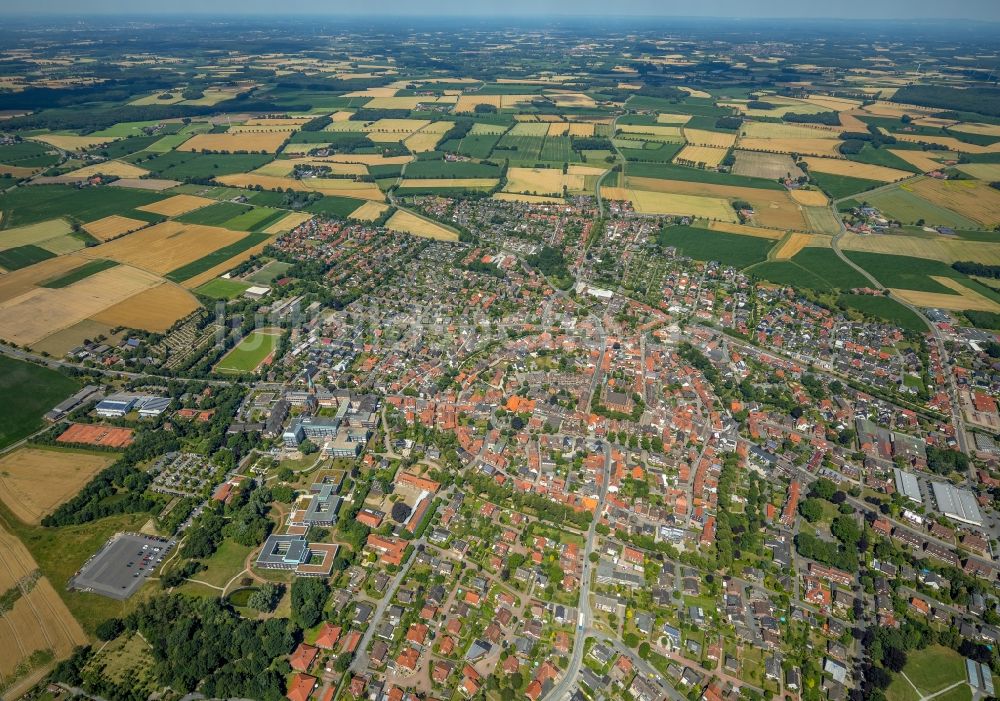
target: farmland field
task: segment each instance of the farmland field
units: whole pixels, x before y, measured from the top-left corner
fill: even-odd
[[[874,317],[899,326],[904,329],[920,333],[926,332],[927,327],[921,318],[907,308],[889,297],[881,296],[847,294],[838,297],[838,305],[857,311],[866,316]]]
[[[137,230],[147,225],[147,221],[115,215],[110,215],[101,219],[85,224],[83,228],[88,234],[101,241],[106,241]]]
[[[20,226],[53,219],[57,217],[68,216],[82,222],[90,222],[114,214],[127,215],[129,210],[161,200],[164,196],[151,192],[122,188],[78,189],[62,185],[43,185],[26,188],[19,188],[0,194],[0,211],[5,212],[5,226]]]
[[[425,238],[454,241],[458,240],[458,234],[433,221],[418,216],[404,210],[397,210],[389,219],[385,225],[389,230],[401,232]]]
[[[661,239],[667,246],[676,246],[680,254],[697,260],[716,261],[722,264],[742,268],[764,261],[773,245],[773,241],[757,237],[737,235],[693,227],[675,226],[667,228]]]
[[[241,373],[254,372],[274,351],[280,339],[278,332],[274,330],[259,330],[253,332],[244,338],[228,353],[222,358],[216,366],[216,371],[224,373]]]
[[[96,453],[74,450],[29,448],[24,447],[0,457],[0,498],[19,519],[27,523],[37,524],[43,516],[74,495],[95,474],[112,463],[116,456],[110,453]]]
[[[58,372],[29,363],[0,356],[0,396],[20,398],[17,402],[3,402],[0,406],[0,448],[5,447],[29,435],[43,426],[42,415],[79,389],[79,384],[74,380]]]
[[[63,219],[55,219],[11,229],[0,230],[0,251],[27,245],[40,245],[71,233],[72,228],[68,222]]]
[[[119,264],[116,261],[104,260],[99,259],[88,262],[56,278],[41,283],[42,287],[57,288],[66,287],[101,271],[114,267]]]
[[[164,283],[139,292],[128,298],[108,307],[93,315],[92,320],[114,327],[120,326],[162,333],[168,329],[177,321],[199,308],[199,303],[189,292],[172,284]]]
[[[230,259],[251,248],[267,241],[271,235],[264,233],[250,233],[239,239],[208,253],[200,258],[191,261],[166,273],[165,277],[171,281],[180,282],[188,280],[218,265],[226,263]]]
[[[880,181],[862,179],[844,176],[827,174],[819,172],[810,172],[810,179],[827,193],[832,199],[840,199],[852,196],[883,185]],[[864,195],[862,199],[868,199]]]
[[[243,133],[197,134],[178,146],[177,151],[203,152],[207,151],[227,153],[251,152],[275,153],[288,138],[290,133],[280,131],[278,132],[257,132]]]
[[[865,195],[864,199],[880,210],[888,217],[906,224],[913,224],[922,219],[927,225],[940,225],[963,229],[977,229],[979,224],[969,216],[965,216],[951,209],[930,201],[917,192],[915,187],[906,182],[892,188]]]
[[[802,172],[788,154],[773,154],[743,151],[736,151],[734,155],[736,160],[732,172],[737,175],[769,179],[773,180],[791,175],[793,179],[803,176]]]

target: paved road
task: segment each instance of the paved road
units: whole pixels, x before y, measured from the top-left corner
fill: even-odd
[[[590,555],[594,550],[596,539],[596,526],[603,512],[607,495],[607,490],[610,474],[611,450],[609,445],[605,444],[605,459],[604,472],[599,503],[587,534],[583,556],[583,565],[578,606],[578,615],[582,615],[582,622],[578,617],[578,625],[575,636],[570,663],[561,680],[550,690],[549,694],[544,697],[544,701],[559,701],[570,694],[573,687],[577,682],[583,659],[585,637],[593,622],[593,615],[590,605],[591,567]]]
[[[837,210],[836,203],[832,203],[831,206],[840,225],[840,230],[832,239],[831,246],[836,255],[844,262],[869,280],[875,289],[889,291],[888,296],[918,316],[927,326],[933,338],[947,378],[947,386],[951,407],[952,420],[955,427],[956,439],[961,452],[968,454],[968,442],[958,393],[952,373],[947,370],[950,362],[941,331],[920,309],[894,294],[870,273],[850,259],[840,248],[840,240],[848,232]],[[974,478],[973,468],[970,463],[970,477]],[[893,183],[893,188],[900,183]]]

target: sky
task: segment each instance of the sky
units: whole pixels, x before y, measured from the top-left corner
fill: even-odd
[[[320,14],[378,17],[443,15],[477,17],[485,16],[524,17],[568,16],[573,15],[753,18],[916,19],[952,19],[1000,21],[1000,0],[838,0],[834,2],[818,2],[814,0],[644,0],[283,0],[126,0],[42,0],[33,4],[21,0],[0,0],[0,14],[22,15],[141,14]]]

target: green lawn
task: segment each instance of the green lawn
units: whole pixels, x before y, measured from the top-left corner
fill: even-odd
[[[958,652],[944,646],[936,645],[927,648],[909,653],[907,663],[903,671],[916,687],[926,695],[938,692],[956,682],[966,680],[966,671],[964,659]]]
[[[242,373],[255,371],[262,361],[271,354],[277,346],[280,336],[270,333],[255,331],[247,336],[222,359],[215,368],[218,372]]]
[[[240,296],[250,286],[241,281],[219,278],[217,278],[195,289],[196,293],[217,299],[233,299]]]
[[[291,267],[291,264],[280,261],[270,261],[257,271],[245,278],[250,282],[262,285],[270,285],[274,279],[284,275]]]
[[[57,371],[0,355],[0,395],[10,401],[0,402],[0,447],[5,447],[31,434],[43,426],[42,415],[80,388],[79,383]]]
[[[132,211],[135,207],[147,205],[165,198],[162,194],[141,190],[113,187],[88,188],[82,189],[61,185],[41,185],[13,189],[0,195],[0,210],[5,213],[4,226],[9,228],[44,221],[66,215],[82,222],[90,222],[114,214],[143,218]]]
[[[210,557],[202,561],[208,568],[194,575],[194,579],[219,587],[224,587],[231,578],[243,570],[245,561],[253,548],[247,547],[227,538],[220,545],[216,552]]]
[[[898,186],[874,193],[859,196],[879,209],[888,217],[906,224],[913,224],[922,219],[928,226],[941,225],[961,229],[977,229],[976,222],[963,216],[957,212],[934,204],[909,191]]]
[[[810,180],[820,187],[833,199],[840,199],[856,195],[864,199],[864,196],[858,194],[884,184],[878,181],[824,173],[814,171],[810,171]]]

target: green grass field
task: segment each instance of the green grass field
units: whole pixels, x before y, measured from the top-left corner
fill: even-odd
[[[865,199],[861,193],[884,184],[878,181],[836,175],[810,171],[810,180],[818,186],[833,199],[840,199],[856,195],[861,199]]]
[[[902,674],[895,677],[886,694],[888,701],[905,701],[918,700],[923,696],[927,696],[938,693],[957,683],[967,681],[964,659],[958,652],[944,646],[934,645],[924,649],[910,652]],[[966,701],[972,697],[968,684],[961,684],[953,689],[934,698],[952,701]],[[912,685],[903,678],[904,673]]]
[[[895,324],[904,329],[920,333],[927,331],[927,326],[919,316],[891,298],[882,296],[856,295],[841,295],[838,299],[838,304],[843,307],[855,310],[866,316],[880,319]]]
[[[0,395],[11,400],[0,403],[0,448],[7,446],[31,434],[43,426],[42,416],[54,406],[78,390],[81,386],[76,381],[56,371],[0,355]]]
[[[938,261],[915,257],[855,251],[846,251],[845,256],[872,274],[886,287],[949,294],[957,294],[953,291],[930,278],[931,275],[953,278],[964,282],[967,278],[949,266]]]
[[[280,338],[277,334],[255,331],[247,336],[219,361],[216,367],[216,371],[226,373],[241,373],[254,372],[260,365],[275,349]]]
[[[365,201],[354,198],[334,196],[326,196],[304,208],[304,211],[320,214],[334,215],[338,217],[345,218],[365,203]]]
[[[227,222],[254,210],[252,206],[231,202],[221,202],[216,204],[209,205],[177,217],[178,221],[194,224],[213,226],[223,226]]]
[[[713,260],[725,265],[742,268],[764,261],[774,244],[773,240],[714,231],[694,227],[674,226],[665,228],[659,238],[661,245],[676,247],[680,254],[698,260],[709,261]]]
[[[112,268],[120,264],[116,261],[110,260],[95,260],[84,264],[74,269],[63,275],[45,282],[41,286],[49,288],[62,288],[84,279],[104,270]]]
[[[879,192],[863,195],[858,198],[866,201],[883,212],[886,216],[906,224],[913,224],[922,219],[926,225],[939,225],[962,229],[977,229],[977,223],[952,210],[933,204],[913,193],[896,186]]]
[[[0,146],[0,163],[22,167],[45,167],[53,165],[59,161],[58,156],[49,154],[51,147],[31,141],[23,141],[18,143]]]
[[[195,574],[193,578],[218,587],[224,587],[231,578],[243,570],[245,561],[253,548],[241,545],[226,537],[212,556],[202,561],[207,569]]]
[[[269,234],[259,233],[251,233],[238,241],[219,249],[201,258],[172,271],[165,275],[166,279],[176,282],[181,282],[206,271],[226,261],[244,251],[270,238]]]
[[[257,271],[246,277],[246,280],[253,283],[263,285],[268,285],[272,283],[275,278],[282,276],[292,267],[291,264],[280,261],[272,260],[264,265]]]
[[[411,178],[500,178],[500,168],[496,165],[472,162],[422,161],[417,161],[406,165],[406,177]]]
[[[29,266],[47,259],[55,257],[53,253],[34,245],[25,245],[0,251],[0,266],[8,271],[17,270]]]
[[[261,231],[286,216],[289,212],[285,210],[266,207],[255,207],[252,209],[244,212],[224,222],[223,227],[239,231]]]
[[[233,299],[243,294],[249,286],[245,282],[228,279],[218,278],[195,289],[196,293],[217,299]]]
[[[5,213],[4,226],[10,228],[39,222],[67,215],[82,222],[90,222],[114,214],[143,218],[130,210],[164,199],[165,195],[148,191],[111,187],[78,189],[61,185],[41,185],[30,187],[16,188],[0,195],[0,210]]]
[[[487,158],[490,154],[500,139],[500,135],[491,135],[487,134],[475,135],[470,134],[459,140],[450,140],[440,144],[438,148],[445,151],[452,151],[475,158]]]
[[[860,153],[848,155],[849,160],[864,163],[884,166],[917,174],[921,172],[920,169],[892,153],[889,148],[873,148],[870,144],[866,144]]]
[[[184,180],[191,178],[208,178],[237,173],[249,172],[273,160],[273,156],[257,154],[204,154],[189,152],[171,151],[147,160],[128,159],[143,167],[150,170],[160,177]]]

